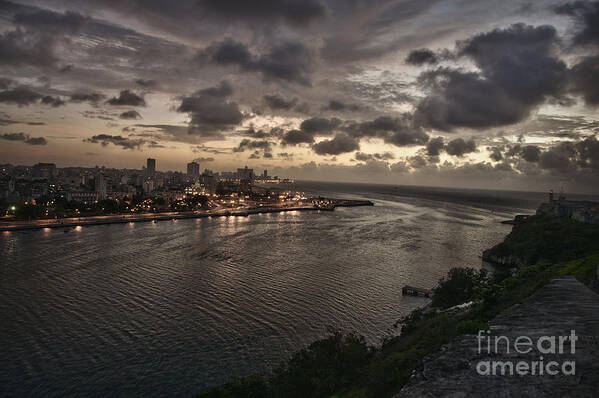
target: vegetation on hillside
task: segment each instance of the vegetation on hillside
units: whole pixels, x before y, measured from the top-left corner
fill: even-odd
[[[530,265],[542,262],[561,262],[579,258],[591,253],[599,253],[599,225],[581,223],[566,217],[555,217],[543,215],[529,217],[525,221],[517,222],[509,235],[499,244],[485,252],[485,256],[492,256],[500,258],[514,257],[519,259],[521,264]]]
[[[535,254],[548,247],[550,241],[557,246],[555,230],[544,231],[549,225],[569,234],[562,236],[562,240],[567,242],[565,254],[550,250],[549,257],[560,258],[560,262],[543,261],[524,266],[513,275],[505,272],[489,276],[485,272],[472,269],[452,269],[435,290],[430,309],[417,310],[401,321],[401,335],[385,340],[380,347],[369,346],[362,337],[352,334],[345,335],[339,331],[331,331],[329,336],[312,344],[299,352],[269,375],[254,375],[207,391],[197,396],[203,398],[261,397],[267,398],[290,397],[346,397],[350,398],[389,397],[398,392],[424,357],[437,351],[460,334],[476,333],[487,328],[488,322],[500,313],[515,304],[520,303],[556,276],[573,275],[587,282],[598,284],[596,271],[599,264],[599,255],[596,249],[597,241],[591,242],[599,227],[572,221],[533,218],[530,225],[522,224],[516,226],[508,239],[507,245],[522,254]],[[464,311],[445,309],[467,301],[474,301],[475,305]]]

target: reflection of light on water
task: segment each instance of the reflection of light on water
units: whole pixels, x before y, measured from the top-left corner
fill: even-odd
[[[51,229],[51,228],[46,227],[44,228],[43,229],[44,235],[48,235],[50,233]]]
[[[11,233],[11,231],[3,231],[3,235],[9,236]]]
[[[81,231],[82,230],[82,226],[77,226],[73,229],[76,231]]]
[[[134,226],[134,222],[130,221],[132,222],[129,222],[129,226],[133,227]]]

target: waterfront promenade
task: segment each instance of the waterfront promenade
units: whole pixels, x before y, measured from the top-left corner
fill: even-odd
[[[349,200],[337,200],[333,204],[326,206],[303,205],[279,207],[273,206],[253,208],[222,209],[187,212],[136,213],[132,214],[122,214],[54,219],[47,219],[15,221],[0,221],[0,231],[30,230],[48,228],[69,228],[87,225],[99,225],[134,222],[151,222],[169,220],[199,218],[236,216],[247,216],[255,214],[289,212],[292,211],[331,211],[338,207],[368,206],[372,206],[373,202],[369,201]]]

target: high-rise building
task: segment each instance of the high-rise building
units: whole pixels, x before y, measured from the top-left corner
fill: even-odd
[[[152,176],[155,174],[156,170],[156,160],[152,158],[148,158],[147,161],[146,171],[147,175],[151,177]]]
[[[237,178],[244,180],[252,180],[254,177],[253,169],[249,169],[246,165],[245,168],[238,168],[237,171]]]
[[[200,165],[196,162],[191,162],[187,164],[187,176],[194,181],[198,181],[200,174]]]
[[[95,191],[97,195],[97,199],[100,200],[106,199],[107,189],[107,183],[103,174],[102,173],[98,173],[95,177],[94,183],[95,185]]]

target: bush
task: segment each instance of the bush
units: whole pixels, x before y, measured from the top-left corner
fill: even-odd
[[[462,320],[457,325],[456,331],[458,335],[467,334],[477,334],[481,330],[488,330],[489,328],[488,324],[484,322],[477,320]]]
[[[487,270],[482,269],[478,271],[472,268],[454,268],[450,270],[447,278],[442,278],[439,282],[439,286],[433,290],[434,293],[431,305],[438,308],[448,308],[471,300],[476,298],[480,298],[482,291],[488,284]]]

